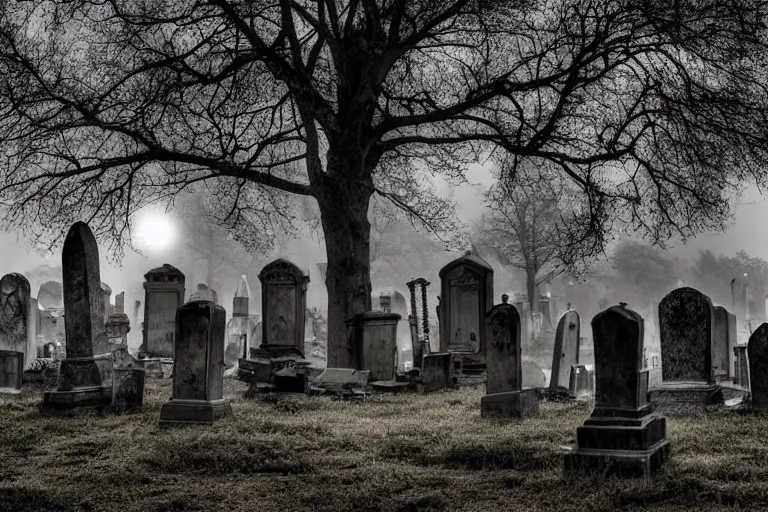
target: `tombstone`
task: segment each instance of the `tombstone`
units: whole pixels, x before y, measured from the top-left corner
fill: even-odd
[[[233,315],[227,325],[227,345],[225,349],[225,364],[227,369],[232,369],[237,367],[239,357],[247,357],[248,347],[248,336],[250,324],[249,313],[249,288],[246,275],[242,275],[233,299]]]
[[[106,324],[109,318],[110,313],[112,289],[105,283],[101,281],[100,286],[102,291],[104,304],[105,304],[104,311],[104,323]]]
[[[165,263],[162,267],[154,268],[144,275],[145,281],[143,285],[145,291],[143,339],[139,354],[139,359],[164,358],[173,358],[176,311],[183,302],[185,290],[185,275],[176,268]]]
[[[728,326],[728,336],[729,358],[728,360],[729,366],[728,374],[730,379],[733,380],[736,374],[734,352],[735,347],[738,343],[737,326],[737,320],[735,315],[729,312],[727,316]]]
[[[730,372],[731,362],[733,351],[731,344],[736,340],[729,339],[729,313],[723,306],[713,306],[713,370],[715,381],[720,382],[732,380]]]
[[[115,313],[120,314],[125,314],[125,292],[121,292],[115,296]]]
[[[571,366],[579,364],[580,317],[578,313],[574,310],[569,310],[559,320],[556,331],[552,365],[552,374],[549,388],[551,393],[556,393],[559,387],[567,388],[569,385]]]
[[[112,370],[110,351],[107,340],[104,318],[104,302],[101,288],[98,247],[90,228],[84,222],[77,222],[70,229],[65,239],[62,254],[63,282],[66,339],[68,340],[65,360],[61,360],[58,389],[44,393],[43,408],[47,409],[70,408],[89,405],[100,405],[111,401],[112,382],[111,377]],[[103,381],[108,376],[109,382]]]
[[[739,386],[745,389],[749,389],[751,382],[750,368],[748,356],[748,345],[737,345],[734,347],[735,369],[735,378],[734,383]]]
[[[493,270],[489,264],[476,255],[468,251],[461,257],[449,263],[440,270],[439,274],[441,282],[440,323],[440,352],[452,352],[474,354],[480,357],[485,353],[484,341],[486,337],[486,314],[493,306]]]
[[[450,387],[453,385],[451,367],[451,353],[439,354],[425,354],[423,357],[420,378],[421,386],[418,387],[422,392],[427,393]]]
[[[22,274],[13,273],[3,276],[0,280],[0,350],[23,353],[23,364],[25,368],[29,367],[36,356],[37,309],[35,304],[31,298],[29,282]]]
[[[159,424],[163,426],[196,424],[210,424],[233,413],[229,400],[223,398],[224,344],[226,311],[211,301],[189,301],[178,309],[175,324],[175,359],[172,398],[161,407]]]
[[[644,322],[640,315],[626,307],[626,302],[597,314],[591,322],[594,339],[595,357],[596,400],[593,412],[583,425],[577,428],[577,447],[565,454],[564,471],[567,476],[585,473],[598,473],[602,476],[615,473],[622,477],[637,474],[647,477],[666,462],[669,456],[670,448],[667,432],[666,418],[657,414],[647,400],[648,382],[648,371],[642,369],[643,335]]]
[[[143,398],[145,378],[145,371],[141,363],[130,355],[125,347],[112,352],[113,380],[112,399],[111,406],[113,411],[122,413],[140,409],[143,403]]]
[[[486,348],[486,393],[481,399],[481,417],[522,418],[537,416],[539,412],[538,399],[534,389],[524,389],[522,385],[522,361],[520,329],[520,318],[516,309],[506,301],[491,308],[487,315],[488,344]]]
[[[702,413],[704,406],[722,403],[722,388],[715,380],[713,368],[713,308],[710,299],[699,291],[689,287],[674,289],[659,302],[662,383],[650,391],[650,399],[658,410],[673,414]]]
[[[352,359],[355,370],[370,370],[370,377],[372,381],[390,380],[394,378],[395,366],[395,359],[397,352],[397,326],[401,316],[395,313],[386,313],[378,311],[372,311],[359,314],[346,322],[350,331]]]
[[[333,392],[339,393],[351,388],[363,388],[367,387],[370,379],[370,371],[366,370],[358,370],[346,368],[325,368],[323,372],[316,377],[312,382],[312,387],[321,388]]]
[[[303,357],[304,343],[304,317],[306,313],[306,293],[310,277],[304,275],[299,268],[286,260],[278,259],[264,267],[259,275],[262,287],[262,348],[275,352],[297,351]]]
[[[749,372],[750,384],[750,388],[752,400],[751,406],[755,409],[768,409],[768,323],[763,323],[753,332],[749,339],[747,348]]]
[[[106,324],[107,337],[109,348],[113,351],[117,349],[128,349],[128,333],[131,331],[129,317],[124,313],[116,313],[110,315]]]
[[[24,365],[24,353],[19,351],[0,350],[0,394],[17,394],[20,392],[22,385]]]
[[[746,275],[734,278],[730,283],[733,303],[733,311],[737,319],[737,334],[741,344],[745,344],[751,332],[749,323],[751,318],[750,309],[750,289],[748,280]]]

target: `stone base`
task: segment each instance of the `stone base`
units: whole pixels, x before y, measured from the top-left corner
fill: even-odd
[[[516,418],[521,419],[538,416],[539,414],[539,402],[535,389],[524,389],[519,391],[506,392],[487,394],[481,397],[481,417],[486,418]]]
[[[655,410],[663,414],[681,416],[702,414],[708,406],[721,405],[723,401],[723,390],[719,384],[713,384],[690,382],[666,382],[648,392],[648,401],[653,405]]]
[[[567,477],[582,475],[598,474],[602,476],[614,475],[619,476],[641,476],[645,478],[649,477],[651,473],[658,469],[668,460],[670,452],[669,440],[665,439],[644,450],[610,450],[579,448],[565,455],[564,466],[564,472]]]
[[[653,413],[639,418],[590,416],[583,425],[577,428],[577,444],[580,450],[590,450],[641,451],[648,450],[667,439],[667,426],[665,417]]]
[[[180,426],[194,424],[210,425],[217,421],[232,415],[232,409],[228,399],[222,399],[209,401],[201,400],[176,400],[172,399],[161,407],[159,423],[160,426]]]
[[[52,410],[73,409],[79,407],[87,407],[107,405],[111,404],[111,388],[108,394],[104,388],[99,386],[65,391],[49,391],[44,393],[42,407],[45,410]]]

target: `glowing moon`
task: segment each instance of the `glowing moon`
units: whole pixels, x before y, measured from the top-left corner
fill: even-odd
[[[143,214],[138,220],[136,228],[136,237],[146,248],[156,250],[162,250],[167,248],[173,243],[176,233],[176,228],[170,217],[162,211],[151,211]]]

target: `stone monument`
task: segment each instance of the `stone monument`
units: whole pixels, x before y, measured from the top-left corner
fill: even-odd
[[[28,368],[37,356],[36,346],[37,330],[37,304],[31,297],[29,281],[23,275],[16,273],[4,275],[0,281],[0,350],[23,353],[23,368]]]
[[[556,331],[549,390],[554,393],[560,388],[568,389],[571,370],[571,366],[579,364],[580,317],[577,311],[573,310],[568,310],[563,314],[558,323]]]
[[[749,369],[750,387],[752,402],[752,408],[757,409],[768,409],[768,323],[763,323],[753,332],[749,339],[747,348]]]
[[[347,321],[347,323],[352,331],[351,340],[352,361],[356,370],[369,370],[371,381],[387,381],[395,378],[397,346],[397,326],[401,318],[400,314],[378,311],[370,311],[358,315]]]

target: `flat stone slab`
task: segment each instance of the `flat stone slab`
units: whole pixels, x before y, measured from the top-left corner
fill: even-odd
[[[670,446],[669,441],[665,439],[646,450],[610,450],[570,448],[564,456],[564,473],[566,477],[590,475],[630,477],[639,476],[647,478],[668,460],[670,453]]]
[[[94,406],[109,405],[111,402],[111,385],[109,390],[102,387],[81,388],[69,391],[51,391],[45,392],[43,396],[42,409],[47,410],[54,410],[71,409],[83,406]]]
[[[486,418],[504,418],[521,419],[539,416],[539,400],[535,389],[524,389],[519,391],[503,392],[499,393],[487,394],[481,397],[481,417]]]
[[[673,382],[671,383],[663,383],[659,386],[648,391],[648,400],[658,412],[668,415],[683,416],[694,416],[702,414],[711,406],[723,405],[723,388],[717,384],[713,384],[682,382]]]
[[[393,392],[395,393],[406,390],[412,387],[412,383],[392,380],[385,381],[375,381],[371,383],[371,387],[375,390],[385,392]]]
[[[228,399],[223,399],[210,401],[198,400],[176,400],[172,399],[164,404],[161,409],[159,423],[160,427],[192,425],[198,424],[203,425],[210,425],[217,421],[232,415],[232,409]]]

